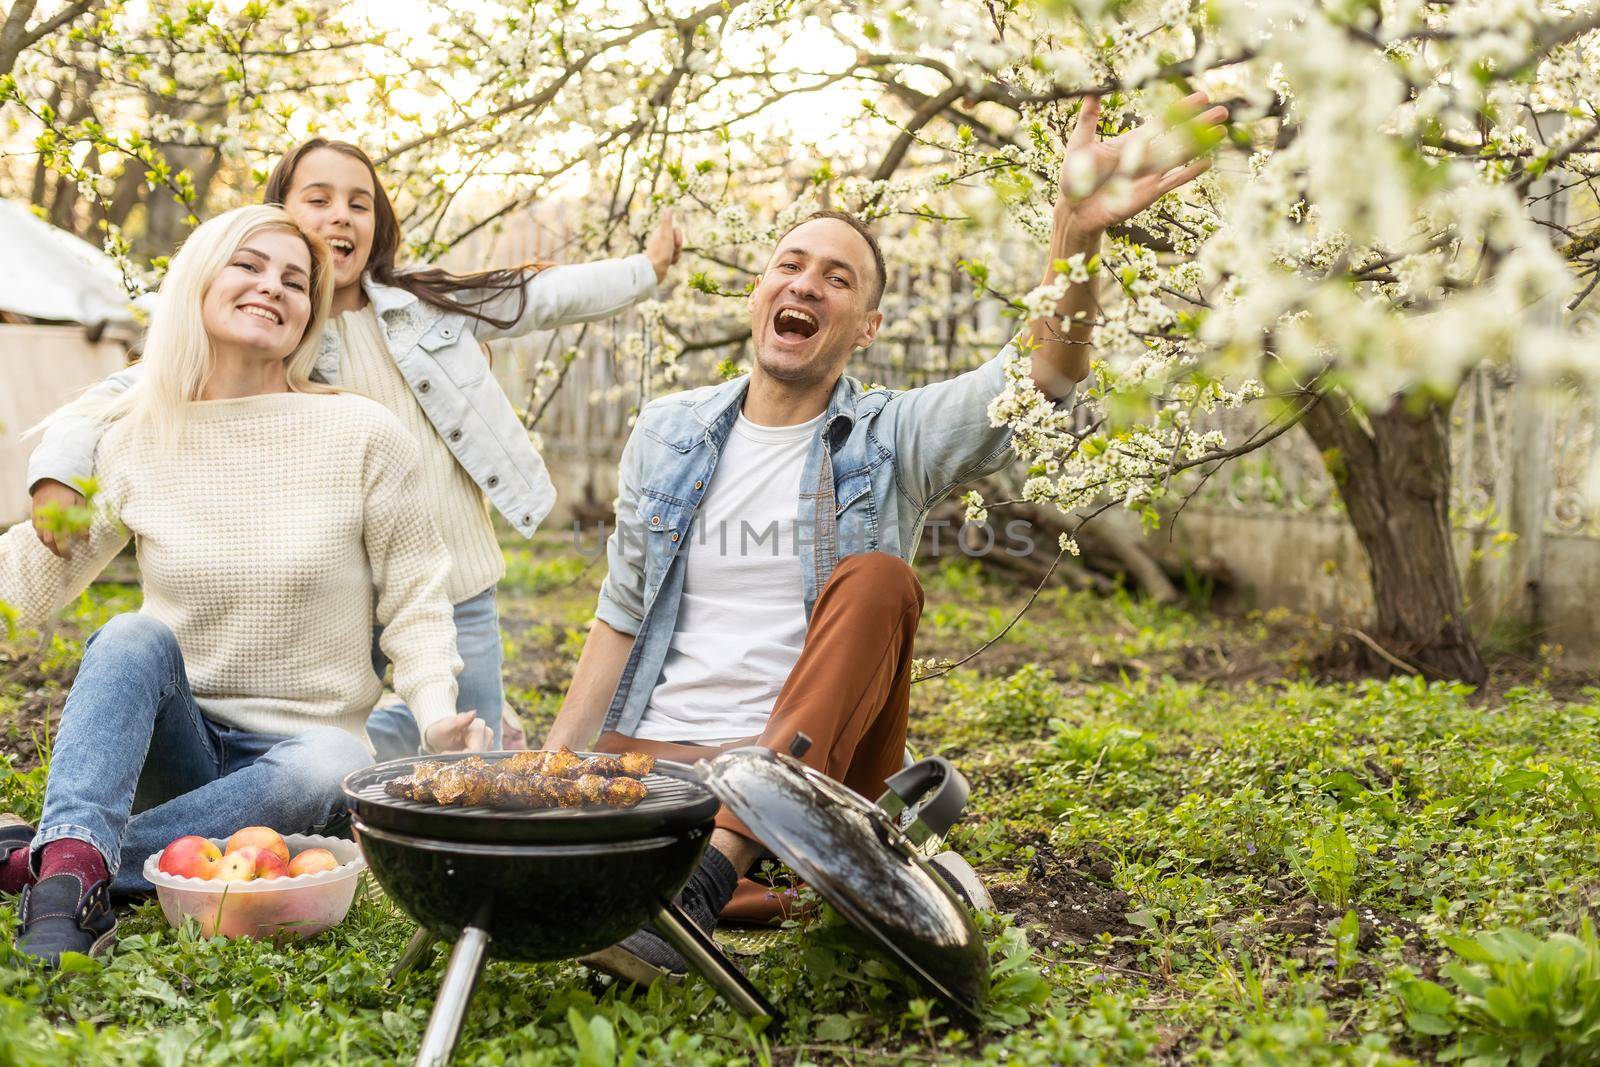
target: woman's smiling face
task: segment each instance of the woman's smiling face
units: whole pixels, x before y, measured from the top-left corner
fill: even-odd
[[[375,189],[372,175],[362,160],[335,149],[323,147],[308,152],[295,164],[284,206],[297,223],[330,246],[335,290],[343,290],[358,284],[372,252],[375,229]]]
[[[285,360],[301,342],[311,315],[311,254],[302,236],[282,229],[264,229],[249,235],[206,289],[202,305],[202,321],[212,347],[250,353],[268,360]]]

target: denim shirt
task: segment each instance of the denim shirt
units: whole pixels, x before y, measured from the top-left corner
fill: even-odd
[[[544,463],[513,404],[490,371],[481,343],[609,317],[655,294],[657,281],[648,257],[638,256],[547,268],[531,276],[520,292],[501,293],[480,306],[493,317],[506,319],[523,312],[508,329],[428,305],[407,290],[384,285],[364,274],[361,284],[376,313],[391,355],[421,408],[452,454],[497,510],[522,536],[532,536],[555,502],[555,491]],[[27,486],[47,478],[71,485],[93,475],[95,450],[104,426],[83,418],[63,418],[50,426],[29,460]],[[331,385],[339,385],[340,352],[336,330],[325,330],[312,377]],[[99,383],[90,393],[115,396],[144,376],[143,364],[136,364]]]
[[[1010,429],[990,425],[987,408],[1005,387],[1005,362],[1014,349],[1010,346],[984,365],[955,378],[909,390],[864,389],[856,379],[840,376],[803,467],[796,525],[807,619],[839,559],[860,552],[887,552],[911,561],[929,511],[957,486],[998,470],[1010,459]],[[642,718],[660,676],[677,621],[685,573],[683,561],[696,514],[744,401],[750,379],[746,377],[657,399],[644,407],[621,455],[615,530],[607,542],[608,572],[599,595],[596,616],[614,629],[636,637],[602,728],[631,735]]]

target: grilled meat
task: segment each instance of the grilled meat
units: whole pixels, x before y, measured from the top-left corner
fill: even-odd
[[[515,810],[529,810],[555,807],[560,808],[580,806],[584,801],[575,784],[566,780],[539,775],[502,774],[496,778],[489,803],[493,807]]]
[[[609,780],[606,785],[604,799],[609,806],[624,808],[630,807],[647,797],[648,789],[642,781],[629,777],[617,777]]]
[[[430,780],[430,787],[437,803],[462,806],[481,806],[489,802],[500,774],[490,765],[475,757],[470,757],[442,770]]]
[[[571,776],[596,775],[608,778],[641,778],[652,771],[655,763],[654,757],[643,753],[630,752],[619,755],[601,755],[588,758],[582,761]]]
[[[411,774],[390,780],[384,787],[388,796],[451,806],[485,806],[516,810],[604,805],[614,807],[632,807],[648,794],[647,786],[628,774],[631,769],[641,775],[649,772],[654,758],[638,753],[584,759],[565,749],[554,752],[523,752],[494,763],[475,756],[453,762],[424,761],[413,765]]]
[[[621,773],[621,765],[618,757],[606,755],[584,758],[580,763],[564,776],[575,779],[587,776],[614,777]]]
[[[625,752],[617,757],[622,767],[622,774],[631,778],[642,778],[654,769],[655,757],[645,753],[633,752]]]
[[[551,754],[542,750],[518,752],[499,762],[499,766],[503,773],[524,774],[543,774],[544,760]]]
[[[541,773],[549,777],[566,778],[575,777],[575,770],[582,765],[583,759],[569,749],[564,747],[558,751],[545,753],[545,758]]]
[[[384,792],[391,797],[432,803],[432,792],[427,789],[425,780],[419,780],[414,774],[390,779],[384,785]]]
[[[655,757],[642,753],[632,752],[616,755],[602,755],[585,758],[580,757],[569,749],[563,748],[555,751],[534,751],[518,753],[501,762],[500,767],[508,773],[529,773],[576,780],[586,775],[595,775],[608,778],[627,777],[640,778],[652,771]]]
[[[432,803],[437,802],[433,789],[434,779],[442,772],[449,768],[452,764],[437,762],[421,762],[413,765],[412,774],[391,780],[385,784],[385,793],[394,797]]]

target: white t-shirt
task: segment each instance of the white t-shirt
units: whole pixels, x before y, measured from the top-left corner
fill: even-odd
[[[680,611],[659,682],[637,729],[637,737],[713,745],[754,736],[764,729],[778,695],[801,652],[806,632],[801,562],[796,529],[800,485],[805,460],[823,416],[792,426],[773,427],[754,424],[741,413],[728,439],[689,536]]]

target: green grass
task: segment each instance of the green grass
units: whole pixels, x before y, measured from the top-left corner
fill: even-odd
[[[742,966],[791,1016],[781,1033],[757,1035],[702,984],[622,992],[573,965],[490,964],[473,1005],[456,1062],[489,1064],[954,1063],[1382,1064],[1447,1062],[1576,1064],[1600,1062],[1600,948],[1585,921],[1600,905],[1600,691],[1560,700],[1537,686],[1510,687],[1481,702],[1463,688],[1410,681],[1319,683],[1305,670],[1318,633],[1287,618],[1220,619],[1121,598],[1053,592],[990,654],[914,688],[913,748],[952,757],[973,782],[972,807],[953,840],[983,872],[1007,917],[985,916],[997,971],[982,1032],[951,1029],[936,1005],[827,914],[792,928]],[[152,903],[125,915],[123,943],[109,960],[46,976],[10,955],[12,910],[0,905],[0,1064],[409,1063],[440,977],[440,961],[386,989],[383,979],[409,934],[408,920],[374,895],[333,932],[296,946],[206,940],[168,927]],[[552,717],[586,630],[600,573],[541,549],[515,556],[504,595],[511,698],[539,725]],[[0,665],[0,711],[17,769],[0,771],[0,804],[35,815],[45,779],[21,739],[44,731],[17,718],[58,706],[85,633],[136,599],[117,588],[78,604],[47,648],[14,645]],[[920,654],[955,659],[1005,623],[1022,598],[965,564],[930,575]]]

